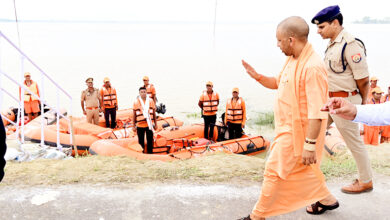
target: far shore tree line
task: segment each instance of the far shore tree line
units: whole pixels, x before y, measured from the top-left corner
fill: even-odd
[[[390,24],[390,17],[388,17],[381,19],[372,18],[368,16],[366,16],[361,19],[362,20],[357,20],[352,23],[361,24]]]

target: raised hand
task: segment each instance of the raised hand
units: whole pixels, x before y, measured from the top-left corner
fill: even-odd
[[[261,76],[259,76],[261,75],[257,73],[253,67],[243,60],[242,59],[242,64],[246,70],[250,77],[254,78],[256,80],[260,79]]]

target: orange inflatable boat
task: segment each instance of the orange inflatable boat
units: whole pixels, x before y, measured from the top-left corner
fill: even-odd
[[[79,155],[87,153],[91,144],[96,141],[102,139],[117,139],[133,137],[134,135],[131,124],[129,113],[130,111],[127,110],[123,111],[119,111],[119,120],[124,122],[121,127],[116,129],[106,128],[86,122],[85,118],[73,118],[73,125],[75,144],[77,146]],[[41,141],[41,125],[40,127],[41,120],[40,116],[26,125],[24,130],[25,140],[40,143]],[[57,126],[55,121],[51,121],[44,128],[45,145],[56,146],[57,140]],[[71,147],[71,138],[69,125],[68,121],[64,119],[60,119],[60,144],[64,147]],[[157,117],[157,131],[161,130],[165,127],[174,126],[181,126],[183,122],[172,117]]]
[[[153,154],[148,154],[144,153],[144,149],[139,145],[137,137],[123,139],[111,140],[107,139],[94,142],[90,147],[90,154],[109,156],[127,156],[142,160],[146,159],[168,161],[179,159],[188,159],[206,155],[217,152],[236,153],[241,154],[254,155],[265,151],[271,143],[260,136],[244,136],[240,139],[228,140],[215,143],[203,138],[203,134],[204,124],[194,124],[194,125],[179,127],[174,127],[168,128],[156,133],[154,136],[154,145]],[[218,135],[217,128],[216,127],[213,134],[216,139]]]
[[[16,117],[14,111],[11,109],[6,110],[8,111],[3,111],[2,114],[4,116],[11,121],[15,121],[16,119]],[[11,123],[7,120],[3,118],[2,119],[4,126],[6,126],[10,124]]]
[[[336,127],[332,127],[328,129],[325,139],[325,145],[324,145],[326,152],[328,156],[334,156],[334,155],[343,151],[346,149],[346,143],[345,143],[343,138],[339,132]]]

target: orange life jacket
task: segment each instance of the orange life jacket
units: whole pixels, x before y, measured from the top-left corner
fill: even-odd
[[[364,143],[366,144],[375,145],[379,145],[379,136],[380,130],[382,126],[372,126],[364,125]],[[376,102],[374,98],[371,98],[371,99],[368,104],[380,104],[381,102],[382,101]]]
[[[153,95],[152,90],[153,86],[154,88],[153,84],[147,84],[149,85],[145,87],[147,91],[148,96],[149,96],[151,99]]]
[[[235,104],[235,106],[233,106],[233,102],[232,104],[233,98],[229,99],[227,102],[227,111],[226,113],[227,121],[233,123],[242,123],[243,119],[243,114],[242,99],[240,96],[239,98]]]
[[[111,88],[107,90],[107,88],[103,86],[102,88],[103,94],[103,98],[102,96],[103,102],[103,104],[105,108],[113,108],[117,106],[117,96],[115,88],[111,87]]]
[[[216,93],[213,91],[212,95],[211,93],[211,99],[207,91],[204,91],[202,95],[203,97],[203,114],[206,115],[215,115],[217,112],[218,108],[219,100]]]
[[[39,93],[37,83],[35,81],[31,80],[32,83],[31,83],[29,87],[28,85],[27,87],[26,82],[24,82],[25,86],[36,95],[39,96]],[[31,95],[29,91],[25,90],[24,93],[24,100],[25,102],[29,102],[31,97],[31,101],[39,100],[36,98],[32,95]]]
[[[378,101],[380,102],[376,102],[374,98],[371,98],[370,102],[369,100],[369,104],[380,104],[381,102],[381,100]]]
[[[141,121],[142,122],[144,123],[141,123],[147,126],[146,118],[143,115],[142,106],[138,97],[135,103],[133,111],[135,111],[136,115],[136,122],[138,127]],[[154,103],[152,99],[149,99],[149,110],[150,118],[153,122],[154,121],[154,117],[153,110]]]
[[[388,94],[384,96],[383,97],[382,102],[386,102],[390,100],[389,98],[389,94]]]

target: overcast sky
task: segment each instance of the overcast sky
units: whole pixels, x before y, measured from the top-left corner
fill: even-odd
[[[116,21],[151,21],[210,22],[214,21],[215,0],[15,0],[19,19],[22,20],[83,20]],[[385,0],[345,0],[341,1],[327,0],[272,0],[268,1],[262,0],[217,0],[217,22],[277,22],[288,16],[297,15],[304,17],[306,20],[310,20],[318,11],[327,6],[332,5],[339,4],[346,22],[351,22],[366,16],[378,18],[390,17],[389,12],[389,3]],[[13,0],[0,0],[0,19],[14,19],[14,11]]]

